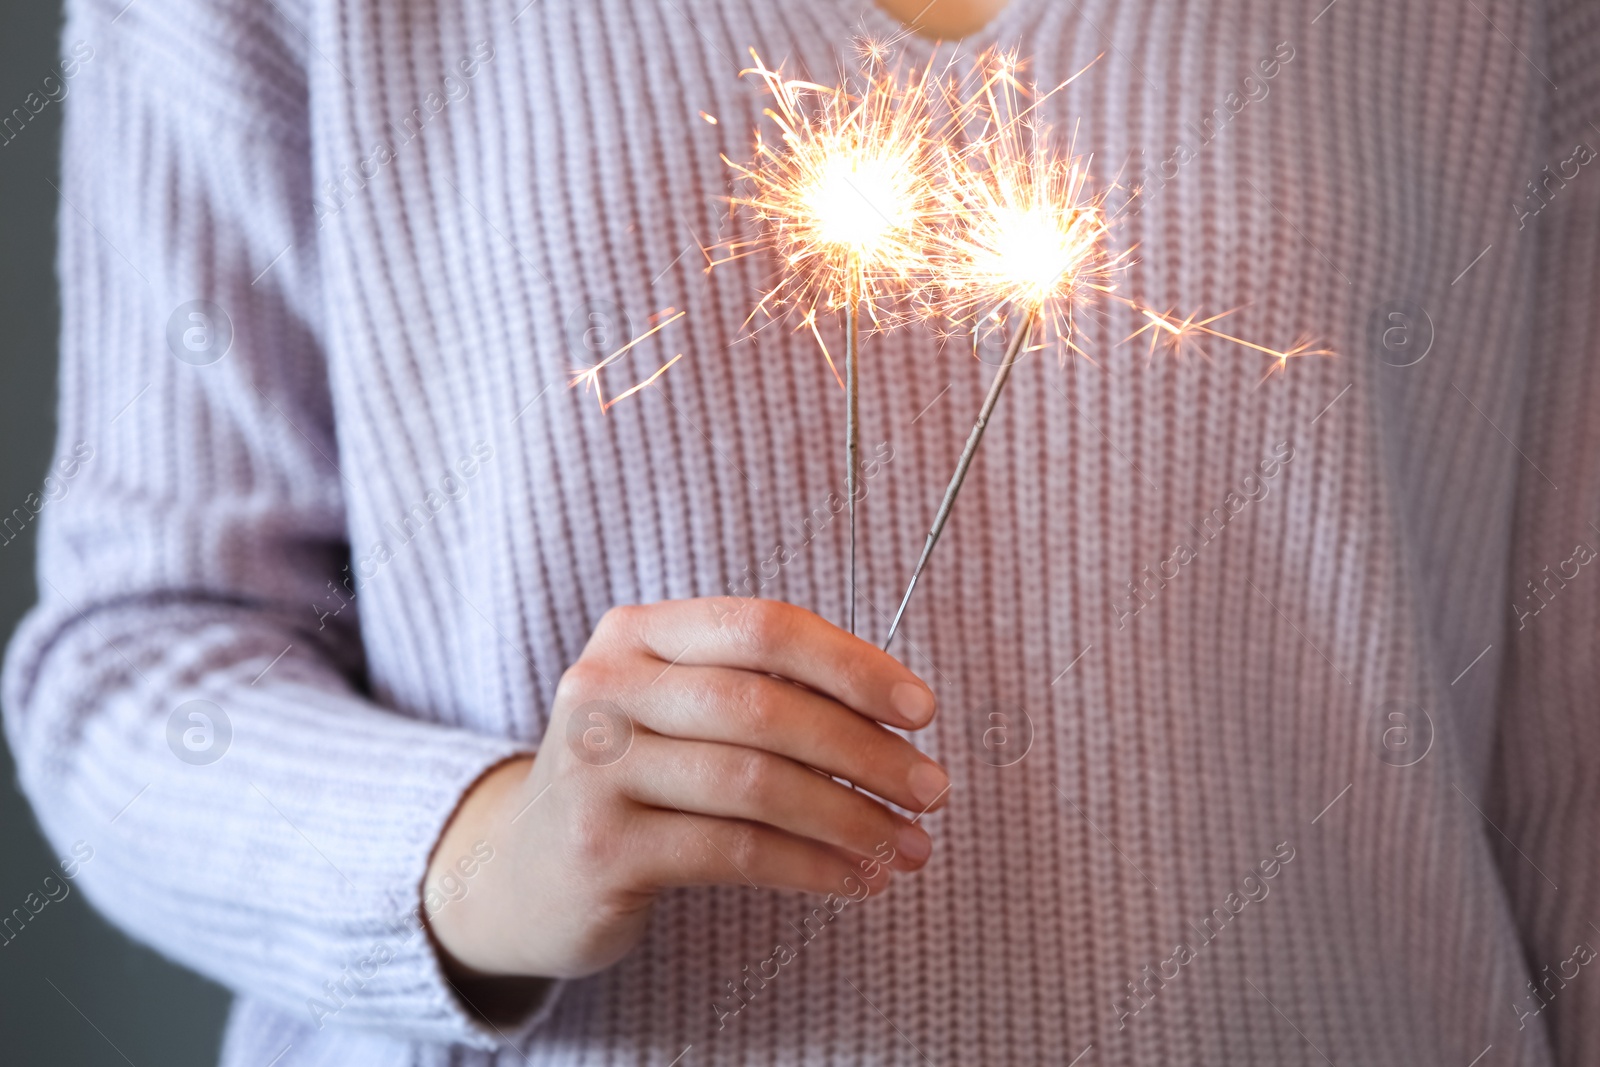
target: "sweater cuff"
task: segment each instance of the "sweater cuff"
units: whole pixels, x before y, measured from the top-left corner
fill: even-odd
[[[20,635],[7,671],[7,730],[19,760],[19,779],[36,803],[42,826],[59,847],[81,837],[95,846],[78,879],[90,900],[128,932],[245,995],[261,999],[318,1032],[348,1027],[431,1044],[459,1044],[487,1050],[524,1039],[549,1015],[558,989],[553,987],[514,1025],[484,1023],[453,991],[424,923],[423,885],[433,851],[465,793],[494,765],[531,751],[531,744],[417,719],[369,701],[317,658],[283,657],[282,632],[210,608],[172,607],[99,613],[96,627],[62,628],[37,613]],[[477,866],[509,860],[478,855]]]
[[[426,923],[423,927],[431,954],[433,969],[453,995],[452,999],[464,1016],[468,1029],[476,1029],[480,1037],[488,1039],[491,1044],[509,1045],[521,1053],[530,1038],[553,1012],[566,980],[552,979],[486,977],[466,980],[449,977],[444,961],[446,953]],[[429,918],[471,894],[471,881],[486,863],[492,863],[497,856],[491,842],[475,841],[467,854],[457,857],[446,857],[454,870],[453,883],[447,891],[443,886],[430,891],[424,886],[416,903],[419,917],[425,912]],[[532,751],[519,749],[504,759],[491,761],[462,793],[454,810],[446,815],[435,836],[440,840],[464,797],[500,765]],[[436,849],[425,862],[425,868],[440,858]]]
[[[506,760],[533,753],[530,745],[380,713],[387,719],[381,759],[391,803],[366,806],[367,811],[385,813],[352,829],[359,835],[366,876],[384,887],[376,916],[345,928],[339,953],[347,962],[341,973],[307,1001],[306,1010],[318,1026],[343,1024],[399,1030],[419,1040],[489,1049],[524,1043],[552,1012],[562,984],[553,980],[514,1022],[486,1020],[457,994],[424,917],[456,902],[436,893],[425,897],[424,883],[436,845],[467,792],[488,772]],[[482,842],[457,864],[463,898],[472,891],[472,878],[501,855]]]

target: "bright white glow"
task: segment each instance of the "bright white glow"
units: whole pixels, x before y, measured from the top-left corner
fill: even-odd
[[[863,260],[874,260],[885,244],[892,244],[916,222],[912,181],[906,161],[882,156],[861,149],[827,154],[821,161],[814,176],[800,194],[806,212],[815,220],[817,241],[845,250]]]
[[[974,274],[987,279],[990,286],[1006,292],[1019,304],[1037,308],[1059,294],[1070,291],[1084,265],[1092,263],[1097,241],[1105,229],[1095,209],[1087,207],[1065,210],[1049,204],[1029,207],[995,206],[981,219],[981,232],[974,234],[971,250]]]

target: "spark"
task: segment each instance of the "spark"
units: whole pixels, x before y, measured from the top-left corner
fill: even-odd
[[[1104,193],[1091,187],[1090,159],[1056,151],[1051,127],[1036,118],[1039,106],[1086,71],[1087,67],[1033,101],[1018,77],[1019,64],[1014,53],[996,52],[984,57],[977,91],[947,86],[952,111],[962,114],[975,129],[964,146],[948,148],[940,186],[943,226],[927,250],[932,281],[917,296],[925,316],[960,323],[1002,322],[1014,315],[1034,320],[1041,347],[1057,339],[1065,350],[1079,350],[1073,337],[1074,316],[1091,285],[1108,288],[1115,274],[1125,266],[1130,253],[1112,251],[1107,240],[1111,225]]]
[[[1037,103],[1023,106],[1015,56],[998,52],[990,57],[982,90],[951,108],[966,115],[977,101],[978,132],[966,149],[950,153],[941,190],[950,224],[932,243],[929,254],[935,278],[917,297],[926,313],[970,324],[975,348],[985,320],[998,330],[1013,327],[1010,340],[961,453],[882,647],[889,649],[949,517],[1010,374],[1037,331],[1042,346],[1054,338],[1066,350],[1082,351],[1073,339],[1073,318],[1082,291],[1095,284],[1107,289],[1110,277],[1124,265],[1126,254],[1111,251],[1105,239],[1109,229],[1102,196],[1090,190],[1088,160],[1053,152],[1049,127],[1031,119]]]
[[[869,69],[886,65],[892,56],[895,42],[872,36],[859,36],[854,41],[857,57]]]
[[[652,384],[659,378],[679,360],[683,357],[683,353],[678,353],[645,379],[629,388],[609,401],[602,401],[602,411],[606,412],[618,402],[631,396]]]
[[[811,309],[804,316],[796,330],[809,329],[817,343],[828,366],[840,388],[846,389],[845,383],[839,372],[828,347],[817,325],[815,309]]]
[[[924,266],[929,224],[938,205],[937,174],[940,139],[934,134],[927,72],[906,82],[882,63],[887,53],[869,45],[867,66],[853,89],[790,78],[766,65],[752,48],[752,67],[741,73],[756,76],[772,101],[763,112],[781,135],[775,143],[757,131],[752,162],[743,165],[723,157],[745,188],[730,203],[751,213],[760,233],[755,240],[733,240],[725,245],[725,259],[711,261],[712,268],[761,248],[774,253],[781,270],[771,288],[758,300],[745,325],[763,313],[775,317],[793,311],[815,337],[837,381],[840,376],[816,323],[818,311],[843,311],[845,323],[846,491],[849,509],[848,627],[856,629],[857,488],[859,481],[859,358],[863,314],[882,329],[887,327],[901,297]]]
[[[846,310],[854,301],[875,323],[896,313],[887,297],[899,296],[925,264],[924,250],[939,199],[936,183],[941,161],[931,108],[927,72],[904,82],[892,69],[869,73],[855,90],[785,77],[781,70],[769,69],[752,49],[753,66],[742,73],[756,77],[772,101],[763,113],[779,131],[776,142],[757,130],[752,160],[744,164],[723,157],[743,188],[729,203],[748,212],[760,232],[755,238],[724,241],[712,267],[741,258],[759,249],[771,250],[779,266],[776,278],[753,310],[747,324],[762,313],[780,315],[793,308],[802,318],[810,312]]]
[[[1146,332],[1150,333],[1149,356],[1153,357],[1158,344],[1179,357],[1191,344],[1204,356],[1196,343],[1197,336],[1206,336],[1267,355],[1273,360],[1258,386],[1277,373],[1286,373],[1290,359],[1312,356],[1331,356],[1335,354],[1331,349],[1316,346],[1316,341],[1302,335],[1290,348],[1278,350],[1214,328],[1209,325],[1239,310],[1235,308],[1199,320],[1197,310],[1179,320],[1172,312],[1159,312],[1131,300],[1115,297],[1143,315],[1149,321],[1124,340],[1130,341]]]
[[[1217,333],[1207,328],[1211,324],[1237,312],[1238,307],[1201,319],[1198,309],[1179,319],[1174,311],[1160,311],[1144,306],[1136,306],[1135,310],[1147,321],[1124,340],[1124,344],[1149,333],[1148,359],[1153,360],[1158,347],[1179,358],[1192,347],[1204,358],[1210,359],[1203,349],[1199,349],[1196,341],[1197,335]]]
[[[1283,370],[1292,357],[1333,354],[1304,337],[1288,349],[1271,348],[1212,326],[1239,308],[1203,317],[1198,310],[1181,318],[1118,292],[1118,281],[1134,262],[1132,247],[1118,250],[1111,246],[1120,217],[1107,205],[1116,183],[1098,189],[1091,178],[1092,158],[1077,155],[1073,137],[1062,154],[1055,149],[1051,127],[1038,116],[1042,105],[1092,66],[1093,62],[1044,94],[1024,84],[1016,55],[1001,51],[981,57],[978,67],[984,74],[978,92],[955,90],[950,109],[975,118],[979,129],[964,148],[948,148],[940,186],[943,226],[929,248],[931,282],[916,294],[924,317],[962,325],[1003,324],[1018,315],[1034,315],[1039,349],[1057,341],[1062,359],[1071,351],[1093,361],[1075,339],[1074,324],[1084,313],[1112,304],[1124,305],[1146,320],[1125,342],[1149,332],[1151,358],[1159,346],[1179,356],[1203,335],[1269,356],[1274,361],[1268,375]]]
[[[1133,261],[1134,247],[1118,248],[1113,240],[1119,216],[1107,203],[1117,185],[1100,186],[1091,178],[1093,158],[1077,154],[1075,133],[1063,149],[1040,111],[1044,103],[1090,69],[1101,55],[1045,93],[1024,80],[1018,53],[991,49],[961,76],[929,66],[904,75],[891,63],[894,41],[858,41],[858,76],[835,87],[789,77],[766,66],[753,49],[751,69],[772,101],[763,113],[779,131],[774,141],[757,129],[751,162],[726,161],[742,187],[729,203],[751,215],[757,232],[705,250],[709,270],[762,251],[776,271],[743,324],[792,315],[811,333],[846,396],[847,490],[850,502],[849,617],[854,632],[855,596],[858,359],[862,326],[882,332],[917,321],[940,333],[971,332],[975,350],[986,335],[1005,338],[1006,356],[994,376],[888,634],[891,642],[1015,365],[1026,353],[1054,347],[1063,362],[1071,352],[1094,362],[1076,335],[1080,316],[1120,304],[1144,321],[1123,343],[1149,333],[1151,359],[1159,346],[1177,356],[1207,337],[1271,357],[1265,381],[1298,357],[1333,354],[1306,337],[1278,350],[1215,327],[1238,308],[1207,316],[1160,311],[1117,290]],[[844,312],[845,342],[843,379],[819,327],[820,313]]]
[[[1132,261],[1133,248],[1117,250],[1110,241],[1115,220],[1107,205],[1108,189],[1095,189],[1090,178],[1092,159],[1076,155],[1074,137],[1063,154],[1052,143],[1051,127],[1037,118],[1040,105],[1085,71],[1041,95],[1021,83],[1016,55],[998,51],[981,58],[978,68],[987,71],[976,94],[951,87],[951,110],[977,129],[964,145],[947,145],[939,189],[942,223],[928,249],[930,278],[912,297],[930,322],[948,322],[972,331],[975,351],[983,331],[1010,333],[1007,348],[960,455],[883,645],[888,650],[945,526],[1011,372],[1037,334],[1039,349],[1054,343],[1063,362],[1070,351],[1094,362],[1074,337],[1077,317],[1090,308],[1120,302],[1148,321],[1125,341],[1150,331],[1150,356],[1160,342],[1176,353],[1200,334],[1270,355],[1275,360],[1267,378],[1298,356],[1330,353],[1303,339],[1287,350],[1276,350],[1218,330],[1211,325],[1232,312],[1201,318],[1199,311],[1180,319],[1118,293],[1116,282]]]
[[[683,353],[678,353],[643,381],[630,387],[611,399],[607,401],[601,378],[603,372],[619,358],[637,345],[674,322],[685,317],[687,312],[669,308],[652,314],[651,321],[660,320],[648,330],[625,344],[590,367],[574,370],[569,383],[569,389],[582,384],[586,393],[592,389],[596,394],[602,414],[606,414],[617,403],[637,393],[659,379],[664,372],[682,358]]]

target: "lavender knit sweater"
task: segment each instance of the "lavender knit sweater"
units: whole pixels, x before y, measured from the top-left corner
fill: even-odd
[[[222,1060],[229,1067],[328,1065],[1081,1064],[1574,1065],[1600,1063],[1600,656],[1600,363],[1599,14],[1575,0],[1017,0],[973,43],[1013,42],[1047,83],[1106,55],[1048,108],[1104,173],[1146,188],[1118,240],[1141,247],[1125,286],[1158,306],[1238,311],[1237,331],[1280,346],[1309,331],[1339,350],[1259,385],[1265,361],[1214,345],[1206,358],[1147,360],[1124,310],[1080,324],[1100,367],[1033,357],[1016,374],[897,648],[940,694],[942,717],[917,741],[953,771],[932,864],[883,898],[819,913],[816,899],[735,888],[669,892],[642,946],[605,974],[559,986],[517,1027],[484,1026],[457,1002],[415,917],[428,852],[464,790],[490,765],[539,742],[556,682],[608,605],[736,591],[842,616],[841,397],[810,336],[776,329],[734,344],[771,264],[758,256],[707,276],[696,242],[727,234],[723,154],[745,156],[763,100],[738,74],[747,50],[831,78],[858,33],[895,25],[860,0],[72,0],[64,45],[75,55],[61,185],[62,371],[59,460],[41,520],[40,601],[11,645],[4,688],[7,734],[47,834],[94,848],[78,879],[100,909],[132,934],[238,992]],[[880,635],[992,370],[911,330],[870,341],[864,374],[863,612]],[[652,388],[604,414],[565,377],[669,307],[687,312],[610,371],[613,391],[684,355]]]

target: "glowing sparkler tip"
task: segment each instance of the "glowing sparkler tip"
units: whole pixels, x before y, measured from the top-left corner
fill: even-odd
[[[1054,151],[1048,127],[1038,121],[1012,76],[1018,61],[1014,53],[996,53],[986,61],[983,87],[975,100],[955,99],[952,106],[964,108],[981,131],[962,151],[947,153],[942,193],[949,223],[931,248],[931,260],[940,284],[923,298],[927,313],[961,321],[1009,310],[1035,315],[1039,342],[1061,341],[1063,353],[1081,350],[1072,341],[1074,313],[1091,288],[1109,293],[1111,277],[1126,265],[1127,254],[1109,248],[1110,219],[1104,207],[1104,195],[1090,189],[1085,161]]]
[[[919,317],[938,332],[968,328],[988,316],[1032,315],[1036,347],[1057,344],[1061,357],[1088,354],[1075,336],[1075,316],[1096,304],[1119,303],[1136,313],[1141,324],[1126,341],[1149,331],[1151,358],[1159,344],[1178,356],[1208,337],[1268,355],[1281,371],[1292,358],[1325,352],[1305,342],[1282,352],[1223,332],[1211,325],[1231,311],[1208,317],[1157,310],[1116,292],[1115,280],[1132,261],[1133,247],[1112,248],[1113,213],[1107,199],[1118,187],[1090,184],[1090,159],[1056,149],[1041,106],[1091,67],[1100,57],[1046,92],[1023,80],[1024,63],[1016,50],[990,50],[963,75],[930,66],[907,74],[889,64],[892,44],[869,36],[856,39],[861,70],[836,87],[795,79],[767,67],[752,48],[752,68],[771,100],[764,113],[778,131],[775,138],[757,128],[750,163],[730,163],[744,187],[731,203],[746,208],[762,230],[759,238],[725,242],[725,263],[766,248],[780,268],[777,278],[747,319],[797,314],[833,364],[817,324],[817,311],[858,307],[879,330]]]
[[[857,304],[871,321],[880,324],[904,314],[880,299],[893,291],[898,296],[926,266],[925,247],[934,213],[938,138],[922,87],[877,64],[850,89],[790,78],[766,66],[752,49],[753,66],[744,73],[758,77],[771,100],[764,114],[778,130],[776,139],[756,130],[753,156],[749,164],[730,163],[743,187],[731,202],[747,209],[763,230],[759,244],[771,250],[782,270],[758,305],[755,313],[808,312]],[[879,58],[888,56],[888,46],[865,38],[857,44]],[[745,255],[745,244],[729,242],[725,262]]]

